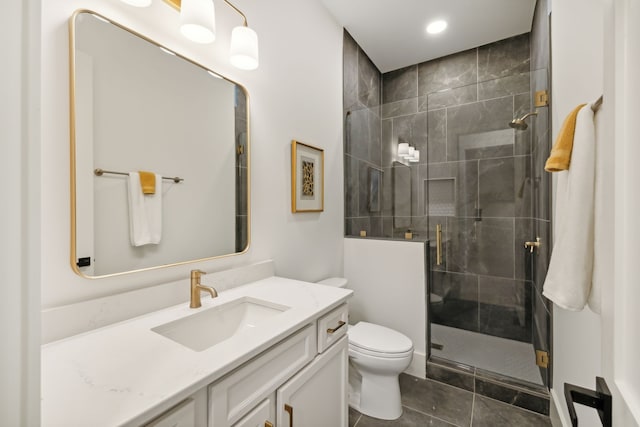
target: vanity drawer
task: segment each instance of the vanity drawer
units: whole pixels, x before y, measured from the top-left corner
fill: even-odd
[[[322,317],[318,321],[318,352],[321,353],[328,348],[339,339],[346,334],[348,326],[348,308],[347,304],[342,304],[342,305]]]
[[[236,370],[209,386],[209,419],[208,423],[209,427],[230,426],[237,422],[253,408],[315,357],[317,353],[315,324],[310,324],[297,333],[246,363]]]

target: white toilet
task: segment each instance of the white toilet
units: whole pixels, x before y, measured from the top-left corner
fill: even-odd
[[[413,354],[413,343],[408,337],[392,329],[366,322],[360,322],[355,325],[349,325],[348,333],[350,366],[349,379],[349,404],[361,413],[376,418],[387,420],[398,419],[402,414],[401,398],[398,378],[399,374],[409,367]],[[317,283],[331,286],[346,287],[347,279],[335,277],[323,280]]]

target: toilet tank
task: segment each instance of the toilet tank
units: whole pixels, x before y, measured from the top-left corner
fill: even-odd
[[[330,277],[332,278],[327,278],[316,283],[329,286],[333,286],[341,288],[346,288],[348,281],[346,278],[338,277]]]

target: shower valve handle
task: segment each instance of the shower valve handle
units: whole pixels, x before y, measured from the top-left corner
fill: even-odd
[[[535,242],[531,241],[528,241],[524,243],[524,247],[526,248],[530,248],[530,252],[533,253],[535,248],[539,248],[541,244],[541,240],[540,237],[536,237],[536,241]]]

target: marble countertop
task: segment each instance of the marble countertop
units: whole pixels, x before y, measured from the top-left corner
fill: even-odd
[[[185,303],[48,344],[42,347],[41,362],[42,412],[41,425],[58,427],[135,425],[146,421],[229,372],[347,300],[353,291],[273,276],[222,292],[215,300],[203,295],[201,309],[191,309]],[[221,343],[200,352],[194,351],[152,331],[151,328],[245,296],[249,296],[291,308],[269,320],[264,326],[240,332]]]

